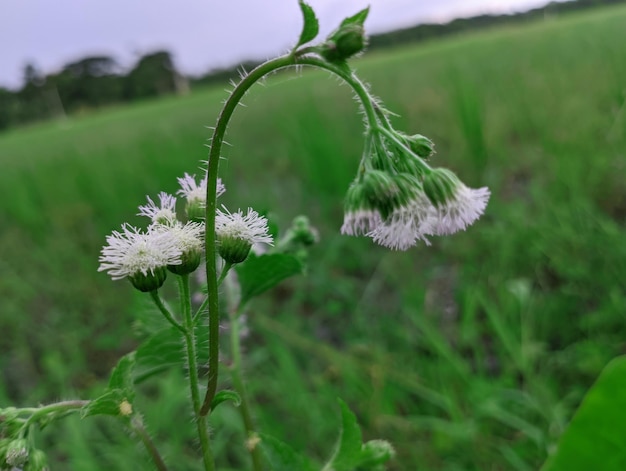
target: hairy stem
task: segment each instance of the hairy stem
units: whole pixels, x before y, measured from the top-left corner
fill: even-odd
[[[140,416],[135,416],[131,421],[130,427],[138,436],[144,445],[148,453],[153,460],[156,467],[159,471],[168,471],[167,467],[154,443],[145,428]]]
[[[207,390],[200,412],[204,416],[210,412],[211,404],[217,390],[219,363],[219,318],[218,285],[215,225],[217,179],[221,150],[228,123],[240,101],[251,86],[261,78],[279,69],[296,65],[309,65],[327,70],[342,78],[355,92],[361,102],[370,127],[377,127],[376,101],[369,93],[366,87],[345,64],[337,65],[329,63],[309,53],[307,49],[299,51],[269,61],[252,70],[234,89],[222,108],[211,139],[211,146],[208,159],[208,170],[205,221],[205,245],[209,325],[209,369]]]
[[[170,311],[167,308],[161,299],[159,295],[157,290],[149,292],[155,304],[159,309],[163,315],[168,321],[169,323],[182,333],[185,334],[185,330],[182,325],[177,322]]]
[[[197,355],[195,330],[191,312],[191,304],[189,282],[189,275],[183,275],[178,277],[179,285],[179,294],[181,301],[181,308],[184,324],[184,334],[187,356],[187,363],[189,374],[189,382],[192,399],[193,410],[196,421],[198,435],[202,451],[204,465],[205,471],[215,471],[214,457],[211,448],[206,417],[200,414],[201,403],[200,400]]]
[[[230,369],[234,388],[238,393],[241,399],[239,410],[243,421],[247,436],[247,441],[246,445],[251,457],[254,471],[263,471],[261,451],[256,442],[258,437],[253,420],[250,406],[242,374],[241,348],[240,335],[240,320],[238,310],[233,310],[230,315],[231,331],[231,348],[232,362]]]

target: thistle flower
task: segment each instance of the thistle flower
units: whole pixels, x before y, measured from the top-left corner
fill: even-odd
[[[261,216],[255,211],[249,208],[245,216],[241,210],[235,213],[231,213],[224,207],[224,212],[218,209],[216,213],[216,233],[218,244],[218,250],[221,257],[227,262],[232,264],[243,262],[247,257],[253,244],[260,243],[273,244],[273,238],[268,232],[267,219]]]
[[[168,232],[161,232],[150,229],[146,234],[127,224],[123,224],[121,232],[115,231],[106,238],[107,244],[101,251],[99,271],[107,271],[114,281],[128,277],[132,284],[141,291],[148,292],[160,288],[165,280],[167,266],[181,264],[182,250],[177,246],[176,239]]]
[[[416,197],[411,203],[395,210],[382,222],[374,229],[365,234],[370,237],[378,244],[396,250],[406,250],[421,241],[430,246],[430,242],[426,237],[428,230],[432,225],[432,207],[425,195],[416,195]]]
[[[191,273],[197,269],[200,264],[203,252],[203,246],[204,224],[191,221],[185,224],[178,221],[172,226],[157,224],[152,227],[154,231],[160,233],[166,233],[173,238],[176,246],[181,252],[181,264],[168,265],[168,269],[175,274],[182,275]]]
[[[195,175],[190,175],[185,172],[184,177],[177,179],[181,187],[176,193],[185,197],[187,201],[186,208],[186,213],[190,220],[199,221],[204,219],[206,203],[207,179],[206,173],[199,183],[196,180]],[[216,192],[218,197],[225,192],[225,187],[220,179],[218,178]]]
[[[435,208],[436,217],[430,221],[431,225],[427,232],[434,235],[448,235],[465,229],[476,221],[484,212],[490,196],[490,190],[486,187],[475,189],[468,188],[451,170],[439,168],[434,170],[424,178],[424,191]]]
[[[177,220],[176,215],[176,197],[163,192],[159,193],[160,206],[156,205],[149,196],[147,196],[148,204],[146,205],[139,206],[139,211],[138,215],[149,217],[153,223],[167,226],[171,226],[175,224]]]

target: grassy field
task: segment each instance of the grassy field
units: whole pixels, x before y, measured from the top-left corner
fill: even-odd
[[[493,195],[485,216],[468,231],[404,253],[390,252],[366,240],[339,236],[343,195],[355,173],[362,148],[361,119],[348,89],[322,73],[280,74],[249,93],[229,132],[221,175],[228,189],[222,200],[231,208],[252,206],[268,212],[282,228],[296,215],[305,213],[320,230],[321,242],[313,249],[307,276],[291,281],[255,305],[250,312],[246,364],[260,428],[321,459],[330,454],[338,423],[338,395],[356,411],[367,438],[388,438],[399,451],[392,470],[534,470],[545,460],[582,397],[608,360],[626,351],[626,69],[626,7],[614,7],[560,19],[473,34],[367,56],[356,64],[360,74],[398,116],[397,128],[431,137],[437,144],[436,164],[453,168],[471,187],[490,186]],[[0,134],[0,404],[28,404],[96,393],[118,358],[137,344],[135,312],[145,310],[145,300],[123,282],[113,282],[95,269],[104,237],[124,221],[138,222],[136,207],[161,191],[176,191],[176,177],[196,170],[207,153],[205,143],[226,92],[213,89]],[[52,470],[150,469],[141,451],[112,422],[69,420],[41,437],[54,458]],[[187,396],[177,371],[144,388],[141,407],[174,470],[200,469],[190,461],[195,446],[190,432],[170,433],[170,422],[186,413]],[[246,457],[234,452],[243,436],[235,410],[226,406],[215,415],[216,450],[223,450],[220,470],[246,470]],[[164,405],[157,400],[165,393],[172,398]]]

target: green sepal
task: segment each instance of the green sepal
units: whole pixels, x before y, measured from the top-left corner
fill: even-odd
[[[211,410],[213,411],[216,407],[222,403],[227,401],[231,401],[234,403],[235,407],[239,407],[241,403],[241,398],[239,394],[235,391],[231,390],[222,390],[217,392],[213,399],[211,403]]]
[[[273,471],[312,471],[314,469],[307,459],[298,453],[286,444],[275,438],[265,434],[258,434],[261,439],[260,445],[270,465],[270,469]]]
[[[344,26],[355,24],[363,26],[366,19],[369,13],[370,8],[369,6],[354,15],[343,20],[340,26],[340,28]]]
[[[299,5],[303,15],[303,28],[300,37],[296,46],[296,48],[314,39],[318,35],[319,31],[319,23],[314,11],[310,5],[301,0],[299,0]]]
[[[302,273],[304,269],[302,261],[294,255],[281,253],[282,254],[266,254],[258,256],[251,253],[247,260],[243,263],[235,267],[241,288],[241,304],[243,305],[253,298],[272,288],[285,279]]]

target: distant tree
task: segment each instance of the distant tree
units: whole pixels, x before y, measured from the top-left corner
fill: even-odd
[[[142,56],[135,66],[126,77],[125,84],[125,97],[130,100],[138,98],[142,98],[184,91],[185,81],[175,68],[171,54],[167,51],[159,51]]]

